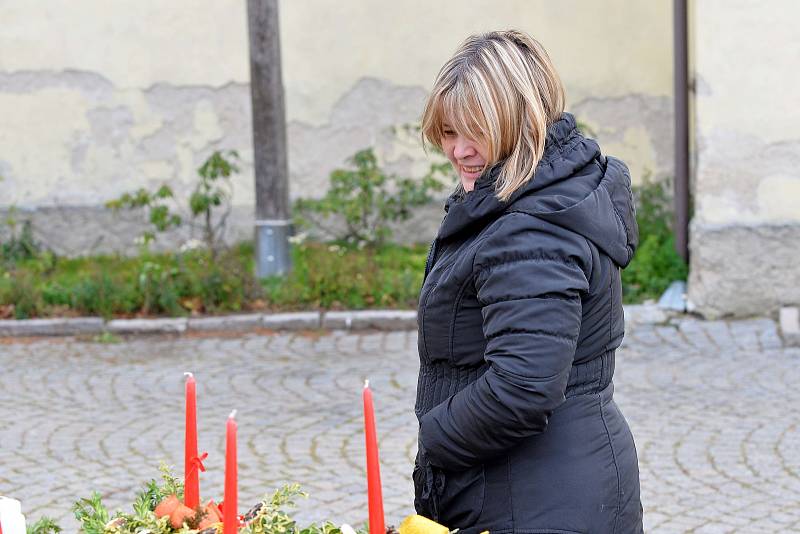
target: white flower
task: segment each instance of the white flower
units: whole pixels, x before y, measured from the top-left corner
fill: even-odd
[[[179,250],[182,252],[193,250],[204,247],[206,245],[202,241],[194,238],[188,240],[181,245]]]
[[[289,243],[297,245],[299,245],[306,241],[308,237],[308,233],[306,232],[301,232],[288,238]]]

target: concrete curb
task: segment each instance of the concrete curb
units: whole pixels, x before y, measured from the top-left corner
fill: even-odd
[[[185,318],[116,319],[105,322],[102,318],[94,317],[15,320],[0,320],[0,337],[66,336],[83,335],[93,335],[109,332],[116,334],[183,334],[188,332],[245,331],[261,328],[279,331],[315,330],[319,329],[356,331],[365,330],[400,331],[417,329],[417,312],[413,310],[361,310],[357,311],[301,312],[265,314],[246,314]],[[631,324],[663,323],[680,314],[659,309],[656,305],[625,305],[625,320]]]
[[[0,320],[0,337],[68,336],[81,335],[96,335],[105,332],[116,334],[181,334],[189,332],[245,331],[263,328],[278,331],[289,331],[327,329],[366,330],[372,329],[385,330],[407,330],[416,328],[416,312],[412,310],[364,310],[366,311],[277,313],[273,314],[246,314],[185,318],[121,319],[106,321],[97,317],[12,320]]]
[[[262,320],[262,326],[270,329],[282,331],[283,330],[308,330],[319,329],[321,326],[321,312],[297,312],[295,313],[287,313],[265,314]]]
[[[263,314],[236,314],[238,315],[222,316],[199,317],[189,318],[187,324],[188,331],[204,331],[231,330],[235,331],[248,330],[262,326]]]
[[[162,333],[184,333],[187,329],[188,323],[188,319],[184,318],[158,318],[156,319],[127,319],[111,320],[105,325],[105,329],[114,334],[139,334]]]
[[[364,311],[338,311],[326,312],[322,317],[322,328],[327,329],[362,330],[368,329],[387,330],[387,331],[417,329],[417,313],[413,310],[366,310]]]
[[[33,319],[21,320],[0,320],[0,337],[54,336],[63,336],[100,333],[104,328],[104,322],[102,318],[97,317],[82,317],[76,318]]]

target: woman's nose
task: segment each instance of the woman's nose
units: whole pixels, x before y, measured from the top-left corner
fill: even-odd
[[[456,140],[454,150],[454,156],[458,159],[462,159],[475,155],[475,150],[472,141],[469,140],[460,136]]]

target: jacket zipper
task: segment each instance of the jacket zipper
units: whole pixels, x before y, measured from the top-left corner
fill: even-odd
[[[424,275],[423,284],[433,266],[436,260],[437,246],[438,242],[438,238],[435,238],[432,242],[427,256]]]

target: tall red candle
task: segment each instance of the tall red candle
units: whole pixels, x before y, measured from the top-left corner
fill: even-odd
[[[238,530],[239,523],[238,514],[237,455],[237,447],[236,443],[237,425],[235,421],[236,409],[230,415],[227,421],[226,432],[226,458],[224,496],[223,517],[223,534],[235,534]]]
[[[369,534],[385,534],[384,513],[383,508],[378,449],[372,392],[369,387],[368,379],[364,386],[363,395],[365,430],[367,475],[369,520]]]
[[[186,406],[185,409],[185,458],[184,503],[186,506],[194,509],[199,505],[199,466],[197,438],[196,397],[196,383],[192,373],[185,373],[186,378],[185,387]]]

